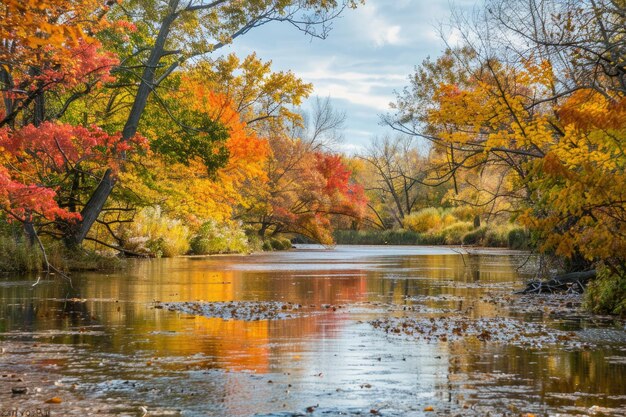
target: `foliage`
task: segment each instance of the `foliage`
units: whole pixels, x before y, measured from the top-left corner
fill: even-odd
[[[481,227],[474,230],[464,235],[462,239],[462,243],[466,245],[478,245],[482,242],[486,235],[487,231],[487,227]]]
[[[37,245],[32,245],[20,225],[14,222],[0,224],[0,272],[36,272],[45,270],[43,254]],[[42,239],[49,262],[62,271],[79,270],[108,270],[120,267],[122,263],[120,259],[108,255],[82,249],[74,250],[69,250],[60,242],[48,239]]]
[[[423,244],[421,235],[415,232],[399,229],[387,230],[382,231],[378,230],[338,230],[334,232],[334,238],[338,244],[371,245],[414,245]]]
[[[269,142],[271,153],[265,166],[267,182],[251,189],[246,206],[242,208],[241,219],[252,225],[258,225],[260,237],[282,233],[298,234],[317,242],[325,244],[332,243],[333,220],[339,217],[349,218],[357,222],[364,217],[367,200],[362,186],[354,181],[351,171],[341,156],[323,149],[336,138],[336,132],[343,122],[343,116],[334,112],[328,101],[317,101],[311,123],[303,128],[291,123],[291,130],[286,131],[285,126],[273,128]]]
[[[292,248],[291,240],[285,237],[270,237],[272,238],[267,238],[263,241],[262,250],[265,251],[279,251],[288,250]]]
[[[425,183],[431,168],[428,158],[428,151],[419,140],[407,135],[400,135],[395,137],[384,137],[373,141],[363,154],[356,157],[365,163],[359,173],[359,181],[367,185],[366,192],[369,202],[368,208],[370,212],[369,220],[372,224],[382,228],[397,227],[403,227],[404,218],[415,211],[431,204],[435,205],[439,204],[448,187],[434,183]]]
[[[43,257],[40,250],[36,247],[32,246],[26,239],[18,238],[8,235],[0,235],[0,271],[5,272],[26,272],[41,271],[43,263]]]
[[[91,250],[87,250],[83,248],[67,248],[62,242],[56,241],[46,241],[44,243],[49,261],[51,264],[63,271],[103,271],[114,270],[122,268],[125,264],[124,260],[116,256],[116,254],[111,252],[103,252]]]
[[[404,217],[403,224],[405,228],[420,233],[424,233],[429,231],[438,230],[442,227],[443,223],[442,214],[437,208],[429,207],[408,215]]]
[[[532,245],[530,234],[528,230],[519,227],[515,227],[510,229],[508,233],[508,247],[512,249],[520,250],[527,249],[531,249]]]
[[[142,147],[144,143],[140,136],[131,142],[119,142],[119,135],[110,135],[94,125],[88,128],[60,123],[45,122],[37,126],[30,124],[20,129],[0,128],[0,163],[0,209],[9,214],[13,219],[21,221],[31,220],[34,215],[48,220],[63,219],[72,221],[81,218],[76,212],[77,186],[76,182],[79,176],[106,166],[117,168],[116,156],[123,152]],[[64,189],[67,193],[57,192]]]
[[[464,35],[462,44],[448,50],[435,61],[427,60],[417,69],[409,87],[399,94],[395,107],[396,113],[386,119],[390,126],[400,132],[425,139],[431,142],[430,161],[434,167],[425,181],[449,181],[453,184],[447,196],[448,201],[465,203],[479,209],[482,218],[511,214],[530,231],[540,251],[566,258],[566,264],[575,269],[601,264],[614,271],[624,263],[626,251],[626,158],[623,151],[626,137],[626,80],[624,62],[624,4],[602,0],[595,2],[490,0],[476,19],[459,19],[457,28]],[[463,243],[501,243],[506,240],[521,244],[523,232],[481,228],[464,236]],[[617,284],[621,274],[612,275]]]
[[[356,7],[359,1],[282,1],[156,2],[144,0],[112,1],[78,0],[46,1],[7,1],[0,4],[0,90],[2,94],[0,117],[0,208],[28,228],[31,238],[38,233],[62,239],[67,245],[78,246],[86,239],[114,245],[120,237],[102,238],[100,231],[116,231],[119,224],[127,224],[136,207],[160,205],[173,215],[191,222],[194,227],[209,217],[229,221],[237,209],[249,207],[243,188],[260,186],[266,181],[264,167],[269,151],[265,136],[268,127],[300,122],[296,107],[312,88],[290,72],[272,72],[269,62],[262,62],[253,53],[242,61],[233,55],[212,61],[202,59],[255,27],[274,21],[288,22],[312,36],[326,37],[329,23],[347,7]],[[148,237],[152,253],[178,253],[181,249]],[[150,149],[145,148],[139,129],[149,141]],[[94,223],[98,233],[89,233]]]
[[[626,316],[626,271],[623,267],[615,268],[611,268],[605,265],[600,265],[597,271],[597,278],[589,284],[585,296],[585,303],[586,307],[596,313],[603,314],[613,314]]]
[[[469,233],[474,229],[474,225],[470,222],[466,222],[460,221],[461,222],[456,222],[440,230],[436,235],[440,236],[444,243],[448,245],[459,245],[463,243],[463,239],[465,235]],[[506,245],[497,245],[500,246],[507,246]]]
[[[287,250],[292,248],[292,246],[291,242],[288,238],[282,237],[278,237],[280,238],[271,238],[270,241],[271,248],[274,250]]]
[[[159,206],[154,207],[147,207],[140,210],[135,217],[132,223],[124,223],[118,227],[117,235],[120,240],[121,245],[124,249],[137,254],[142,254],[159,257],[170,257],[184,254],[188,252],[190,248],[189,241],[191,232],[187,226],[180,220],[169,217]]]
[[[143,158],[133,159],[133,168],[121,174],[124,183],[133,190],[125,198],[139,197],[145,204],[160,204],[168,211],[197,225],[204,219],[212,218],[221,221],[231,220],[235,207],[245,204],[244,189],[266,180],[263,168],[269,151],[267,140],[257,135],[241,120],[241,116],[233,107],[233,102],[229,96],[214,92],[195,78],[186,78],[163,99],[173,103],[184,102],[174,112],[178,119],[160,121],[158,107],[149,108],[146,115],[145,130],[153,138],[150,142],[151,152],[148,162]],[[203,131],[196,129],[190,131],[180,127],[177,123],[193,125],[196,118],[212,129]]]
[[[202,255],[224,253],[246,253],[250,250],[247,237],[244,231],[239,224],[233,223],[227,223],[219,224],[215,221],[211,220],[204,223],[193,237],[191,241],[191,250],[193,254]]]
[[[510,237],[512,232],[515,230],[524,232],[523,230],[517,226],[510,224],[505,224],[501,225],[498,225],[494,227],[488,227],[483,240],[482,243],[484,246],[495,247],[505,247],[510,246],[511,241]],[[517,244],[521,243],[518,241],[513,241]]]

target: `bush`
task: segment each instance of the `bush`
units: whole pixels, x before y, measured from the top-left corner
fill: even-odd
[[[472,222],[477,214],[477,208],[467,205],[461,206],[454,207],[450,210],[450,214],[460,221],[467,222]]]
[[[400,230],[369,230],[365,231],[345,230],[338,230],[334,232],[334,237],[337,244],[358,245],[412,245],[421,244],[421,235],[415,232],[408,230],[398,229]]]
[[[270,241],[271,245],[274,250],[278,250],[278,251],[291,249],[292,247],[291,241],[287,238],[283,237],[280,237],[276,238],[271,238]]]
[[[274,251],[273,250],[273,248],[271,244],[270,240],[264,240],[262,246],[262,250],[268,252]]]
[[[437,208],[429,207],[408,215],[404,217],[403,222],[404,229],[405,228],[415,232],[422,233],[440,229],[443,223],[441,213]]]
[[[63,271],[100,270],[112,270],[121,268],[124,264],[123,259],[115,256],[116,252],[110,252],[102,253],[90,250],[86,250],[82,248],[68,249],[59,241],[48,243],[44,243],[50,264]]]
[[[88,251],[81,249],[68,249],[60,242],[44,242],[48,262],[57,269],[64,271],[87,270],[108,270],[122,267],[122,260],[111,256],[102,255],[93,251]],[[37,244],[32,246],[23,239],[10,236],[0,236],[0,272],[28,272],[43,271],[45,267],[43,254]]]
[[[247,245],[248,247],[247,252],[257,252],[263,250],[263,246],[264,242],[258,234],[256,230],[252,228],[245,228],[245,232],[247,239]]]
[[[512,249],[517,249],[519,250],[524,249],[528,249],[531,247],[530,238],[530,233],[523,228],[515,227],[509,231],[508,236],[508,247]]]
[[[481,244],[486,234],[486,227],[482,227],[475,230],[465,234],[462,239],[462,243],[466,245],[477,245]]]
[[[585,295],[584,306],[588,309],[595,313],[604,314],[612,314],[626,316],[626,271],[622,268],[617,268],[617,271],[612,272],[608,267],[602,265],[597,268],[598,273],[597,278],[588,285]]]
[[[191,241],[191,250],[193,254],[202,255],[224,253],[245,253],[249,252],[249,247],[248,240],[244,231],[238,224],[227,224],[229,223],[219,224],[213,220],[209,220],[202,225]]]
[[[31,245],[22,238],[16,238],[12,236],[0,236],[0,271],[7,272],[26,272],[41,271],[43,264],[43,257],[39,247],[35,245]]]
[[[493,226],[487,227],[485,235],[483,240],[481,244],[487,247],[500,247],[504,248],[508,247],[508,237],[512,226],[508,225],[491,225]]]
[[[446,228],[451,226],[459,222],[459,219],[458,219],[448,211],[443,211],[441,215],[441,226],[442,228]]]
[[[463,243],[463,237],[474,228],[472,222],[457,222],[445,228],[439,232],[439,234],[444,243],[448,245],[459,245]]]
[[[293,247],[290,239],[283,237],[273,237],[264,240],[262,246],[262,251],[279,251],[288,250]]]
[[[117,230],[123,242],[122,247],[129,251],[142,254],[146,254],[158,257],[171,257],[184,254],[188,252],[190,247],[189,243],[190,231],[188,227],[184,225],[181,220],[170,218],[158,207],[147,207],[138,212],[133,222],[122,226]]]

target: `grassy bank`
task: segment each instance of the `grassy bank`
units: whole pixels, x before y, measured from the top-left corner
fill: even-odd
[[[526,230],[514,224],[506,222],[494,222],[481,226],[480,219],[472,208],[462,207],[449,208],[435,207],[428,207],[403,217],[403,229],[358,231],[346,230],[335,232],[334,237],[338,244],[396,245],[473,245],[489,247],[504,247],[516,249],[525,249],[530,247],[530,235]]]
[[[59,242],[45,242],[45,248],[49,263],[59,270],[66,271],[93,270],[108,270],[120,268],[123,264],[123,260],[111,255],[105,255],[81,249],[71,250],[66,248]],[[38,245],[30,245],[27,241],[11,236],[0,236],[0,272],[38,272],[46,269],[43,255]]]
[[[389,230],[371,230],[365,231],[341,230],[335,231],[334,236],[337,244],[386,245],[473,245],[489,247],[497,247],[517,249],[525,249],[529,247],[530,243],[529,235],[525,230],[515,226],[509,225],[491,227],[482,227],[474,229],[470,226],[454,226],[431,232],[417,232],[405,229]]]

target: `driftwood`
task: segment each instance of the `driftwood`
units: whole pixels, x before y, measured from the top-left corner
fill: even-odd
[[[576,272],[559,275],[546,281],[532,281],[527,284],[526,288],[520,291],[516,292],[516,294],[539,294],[543,293],[570,292],[583,292],[584,289],[589,280],[595,278],[596,274],[596,270],[591,270],[589,271]]]

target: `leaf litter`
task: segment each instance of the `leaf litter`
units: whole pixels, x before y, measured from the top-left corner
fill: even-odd
[[[261,301],[257,302],[249,301],[211,302],[198,301],[192,302],[161,302],[157,301],[153,307],[157,309],[164,309],[170,311],[175,311],[187,314],[212,318],[220,318],[224,320],[237,320],[248,321],[271,320],[281,320],[295,318],[308,309],[300,304],[288,302]]]
[[[408,317],[391,317],[373,320],[369,322],[373,327],[391,335],[401,336],[431,342],[452,342],[471,338],[483,342],[490,342],[530,347],[540,347],[547,344],[568,344],[572,347],[584,347],[584,343],[576,340],[576,333],[557,330],[539,323],[531,323],[509,318],[498,317],[473,319],[462,317]]]

